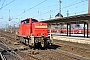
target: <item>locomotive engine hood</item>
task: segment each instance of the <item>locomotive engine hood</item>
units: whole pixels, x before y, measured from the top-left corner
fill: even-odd
[[[45,35],[43,36],[48,36],[48,27],[46,23],[39,22],[35,22],[33,23],[32,24],[32,32],[34,36],[40,36]]]

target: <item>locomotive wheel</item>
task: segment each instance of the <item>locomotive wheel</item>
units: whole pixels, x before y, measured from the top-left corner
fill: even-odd
[[[28,46],[29,44],[29,38],[28,40]]]
[[[26,39],[24,39],[24,43],[26,44]]]
[[[21,44],[22,42],[22,38],[20,37],[18,37],[18,41],[19,39]]]

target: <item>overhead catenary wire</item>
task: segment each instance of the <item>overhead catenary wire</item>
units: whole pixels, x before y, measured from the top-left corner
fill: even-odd
[[[45,0],[40,3],[26,10],[23,11],[25,12],[23,12],[15,17],[15,18],[22,15],[32,9],[38,6],[48,0]],[[64,7],[62,7],[62,9],[65,8],[67,8],[74,5],[79,4],[83,2],[84,2],[84,0],[76,3],[74,3]],[[40,15],[36,15],[38,16],[46,14],[50,12],[53,12],[60,9],[54,9],[56,10],[52,10],[45,13],[41,13]],[[14,1],[16,0],[12,0]],[[85,1],[86,1],[87,0],[85,0]],[[7,4],[6,3],[6,5],[7,5]],[[55,6],[55,5],[54,4],[54,6]],[[4,9],[4,6],[3,7]],[[49,5],[49,7],[50,7],[50,6]],[[51,5],[51,7],[52,7],[52,6]],[[14,18],[13,17],[13,19],[14,19]]]
[[[72,14],[76,15],[78,13],[82,13],[87,11],[88,10],[84,10],[82,11],[81,11],[73,13]],[[49,16],[48,18],[40,19],[38,20],[46,20],[50,19]],[[50,18],[55,18],[53,17],[52,17]],[[70,15],[70,14],[69,13],[69,15]]]
[[[1,7],[3,7],[5,0],[4,0]]]
[[[86,0],[82,1],[69,5],[62,8],[65,8],[75,5],[79,4],[86,1]]]
[[[64,7],[62,7],[62,9],[66,8],[79,4],[87,1],[88,0],[85,0],[75,3],[69,5]],[[41,15],[48,14],[49,12],[53,12],[59,10],[59,8],[51,11],[48,11],[39,15],[33,16],[36,17]],[[74,0],[74,2],[75,2],[75,1]]]
[[[32,7],[28,9],[23,11],[21,14],[14,16],[16,17],[12,19],[16,19],[15,18],[22,15],[32,9],[38,6],[47,1],[48,0],[45,0]],[[66,8],[77,4],[87,1],[85,0],[86,1],[81,1],[77,3],[71,4],[73,5],[69,5],[67,6],[62,8]],[[43,13],[39,15],[36,16],[38,16],[46,14],[50,12],[54,12],[52,11],[48,11],[45,13]],[[56,9],[54,11],[58,10],[60,9]],[[54,6],[55,6],[55,5],[54,4]],[[49,7],[50,7],[50,6],[49,5]],[[52,7],[52,6],[51,5],[51,7]]]
[[[48,0],[45,0],[32,7],[26,10],[20,14],[15,17],[20,16],[23,14],[36,7],[42,4]]]
[[[75,14],[80,13],[86,12],[88,10],[85,10],[81,11],[75,12]],[[74,14],[74,13],[73,12],[73,14]]]
[[[10,4],[14,2],[16,0],[12,0],[12,1],[1,7],[0,10]]]

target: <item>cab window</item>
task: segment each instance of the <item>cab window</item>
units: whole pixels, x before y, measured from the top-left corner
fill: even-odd
[[[28,18],[27,20],[24,20],[24,24],[30,23],[29,22]]]
[[[39,22],[37,20],[33,19],[32,18],[32,23],[37,22]]]

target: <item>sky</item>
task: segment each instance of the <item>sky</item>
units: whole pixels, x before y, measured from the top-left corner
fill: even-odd
[[[54,19],[56,14],[59,12],[59,0],[36,0],[38,1],[34,0],[30,1],[31,0],[0,0],[0,28],[4,27],[8,27],[7,26],[9,23],[9,16],[11,20],[10,23],[10,25],[14,26],[14,25],[18,26],[19,25],[21,20],[23,20],[27,18],[34,18],[40,21],[45,20],[49,20],[51,15],[51,19]],[[62,1],[61,8],[61,14],[65,17],[67,17],[67,11],[69,12],[69,16],[84,14],[88,13],[88,0],[60,0]]]

